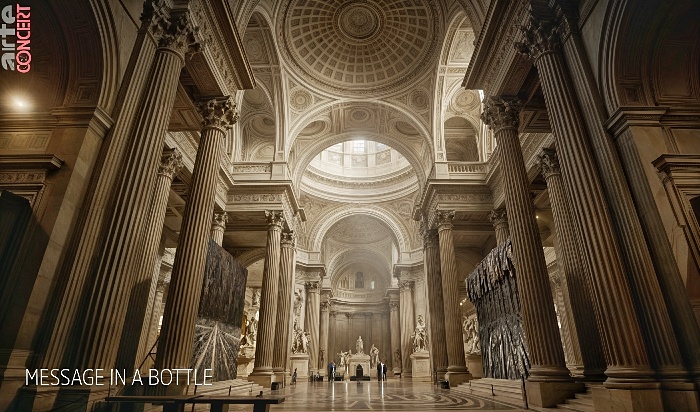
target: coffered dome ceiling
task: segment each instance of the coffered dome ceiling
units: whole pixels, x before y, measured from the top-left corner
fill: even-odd
[[[296,70],[312,83],[327,91],[338,93],[361,95],[366,93],[381,94],[414,80],[427,70],[428,63],[436,60],[432,57],[439,51],[437,13],[433,2],[428,0],[369,0],[359,1],[337,0],[291,0],[286,7],[280,32],[283,33],[283,52]]]

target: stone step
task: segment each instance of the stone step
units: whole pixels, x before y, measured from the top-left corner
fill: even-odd
[[[522,395],[521,382],[517,381],[485,378],[481,379],[475,379],[460,385],[454,389],[464,392],[478,395],[486,397],[490,397],[494,396],[499,399],[508,403],[512,403],[518,405],[522,404]]]

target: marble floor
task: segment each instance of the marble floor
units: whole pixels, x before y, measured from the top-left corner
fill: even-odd
[[[358,383],[354,382],[320,382],[312,383],[304,382],[289,386],[273,394],[282,394],[290,396],[282,404],[271,406],[270,411],[354,411],[369,410],[413,412],[467,410],[508,411],[519,411],[524,410],[454,390],[439,389],[429,383],[407,382],[396,380],[391,380],[382,383],[375,381]]]

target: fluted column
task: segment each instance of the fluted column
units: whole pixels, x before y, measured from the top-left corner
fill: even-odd
[[[162,155],[152,199],[148,223],[145,229],[144,240],[144,252],[141,264],[137,267],[136,277],[128,310],[117,360],[117,368],[131,370],[141,362],[146,354],[150,323],[150,315],[152,311],[159,277],[162,249],[159,253],[169,193],[173,178],[182,165],[181,155],[177,149],[167,149]]]
[[[148,79],[125,152],[120,174],[111,190],[112,196],[102,234],[104,241],[88,256],[79,257],[90,260],[80,270],[87,270],[84,300],[75,298],[63,302],[75,312],[75,320],[72,325],[73,340],[64,335],[65,319],[61,314],[61,323],[46,354],[52,367],[69,367],[81,370],[89,368],[102,368],[108,371],[115,363],[119,340],[113,338],[121,335],[127,310],[129,294],[123,292],[132,288],[136,265],[141,262],[143,251],[143,236],[156,177],[167,126],[174,102],[180,71],[184,65],[185,54],[197,47],[188,11],[172,11],[169,16],[160,16],[156,23],[160,40]],[[59,408],[62,404],[60,396],[56,404]],[[55,351],[65,349],[65,356]],[[76,301],[80,302],[78,308],[72,306]]]
[[[531,365],[529,380],[540,381],[557,379],[562,380],[570,379],[565,363],[564,355],[555,312],[552,304],[553,300],[545,261],[529,188],[529,182],[517,131],[520,103],[516,101],[491,98],[486,104],[482,119],[493,129],[497,143],[501,147],[502,167],[506,206],[509,219],[510,236],[513,244],[513,252],[517,273],[518,290],[521,298],[523,323]]]
[[[400,305],[398,301],[389,301],[390,315],[390,327],[391,353],[389,354],[393,367],[394,374],[401,373],[401,363],[396,361],[396,354],[401,352],[400,324],[399,313],[399,307]]]
[[[401,340],[402,368],[402,378],[412,377],[412,368],[410,355],[412,354],[412,346],[411,335],[415,327],[413,295],[414,282],[405,280],[400,282],[400,318]]]
[[[280,247],[282,227],[284,219],[282,212],[274,211],[266,211],[268,222],[266,252],[263,275],[257,339],[254,368],[248,379],[267,386],[271,385],[273,374],[272,364],[273,360],[273,351],[276,335],[275,331],[278,297],[280,258]]]
[[[290,336],[289,330],[291,323],[291,318],[293,295],[293,288],[295,263],[295,237],[294,232],[282,232],[281,238],[280,269],[278,297],[276,319],[276,323],[279,327],[275,334],[277,337],[274,348],[273,361],[272,366],[275,374],[283,375],[290,350],[291,345],[289,340]]]
[[[223,239],[226,227],[226,223],[228,222],[228,214],[225,212],[214,212],[211,230],[211,236],[217,245],[222,246],[223,244]]]
[[[545,148],[540,157],[541,170],[546,181],[558,240],[554,245],[561,277],[563,305],[565,312],[559,315],[568,318],[567,324],[570,338],[570,358],[569,363],[573,364],[572,375],[597,380],[603,375],[605,367],[600,339],[596,324],[594,311],[590,304],[592,300],[585,264],[579,256],[580,248],[578,231],[570,213],[558,159],[554,150]]]
[[[326,375],[327,371],[326,365],[330,362],[331,356],[329,353],[329,322],[330,302],[326,300],[320,303],[320,326],[319,343],[320,351],[323,351],[324,355],[324,363],[320,363],[320,354],[318,365],[319,373],[324,376]]]
[[[156,368],[187,368],[191,367],[195,325],[199,309],[202,284],[211,235],[211,220],[213,216],[219,165],[223,141],[227,132],[237,120],[234,103],[227,97],[208,100],[200,103],[198,107],[203,118],[203,125],[191,180],[190,191],[185,208],[174,261],[169,290],[169,298],[166,304],[156,360]]]
[[[489,215],[489,219],[493,226],[495,231],[496,237],[496,243],[499,244],[507,240],[510,236],[507,217],[506,209],[494,209]]]
[[[319,338],[320,314],[320,282],[316,281],[305,282],[306,292],[305,329],[309,332],[310,336],[309,359],[310,364],[309,371],[312,374],[318,372]]]
[[[654,373],[650,366],[650,356],[655,356],[644,346],[644,333],[658,334],[667,330],[665,324],[645,325],[646,318],[637,316],[632,288],[647,289],[644,279],[640,287],[630,285],[635,282],[627,278],[618,239],[614,235],[613,221],[611,217],[585,129],[582,122],[566,67],[561,54],[558,36],[554,25],[548,22],[533,21],[524,33],[525,42],[516,44],[517,49],[532,58],[538,70],[561,163],[561,170],[567,193],[580,229],[581,245],[585,247],[590,271],[593,296],[597,299],[598,319],[603,337],[607,365],[605,386],[609,388],[644,388],[653,387]],[[668,347],[667,342],[674,337],[672,332],[659,337],[658,345]],[[662,365],[668,362],[676,363],[673,349],[666,359],[655,359]],[[658,305],[654,304],[641,312],[657,312],[653,317],[661,317],[665,309],[658,312],[653,309]],[[634,273],[631,266],[629,273],[635,281],[646,274]]]
[[[436,218],[438,229],[439,241],[440,271],[442,279],[442,290],[444,307],[445,333],[448,362],[448,366],[445,379],[449,380],[451,385],[456,385],[472,378],[466,366],[461,323],[461,314],[459,306],[458,288],[465,288],[464,284],[458,279],[453,236],[452,231],[453,226],[452,221],[455,211],[436,211]]]
[[[430,345],[430,350],[433,360],[433,366],[437,371],[439,378],[443,378],[447,371],[448,363],[445,329],[445,325],[444,304],[442,290],[442,279],[440,271],[439,243],[437,230],[427,230],[424,234],[424,264],[427,281],[430,319],[430,329],[431,337],[429,341]]]

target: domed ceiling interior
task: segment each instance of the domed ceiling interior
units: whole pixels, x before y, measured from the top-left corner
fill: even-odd
[[[332,288],[335,299],[381,301],[385,290],[398,282],[392,275],[393,264],[419,264],[422,254],[422,239],[413,212],[436,161],[464,163],[484,162],[492,149],[480,121],[481,97],[478,91],[463,90],[460,85],[473,51],[474,33],[459,2],[440,0],[259,0],[251,7],[245,0],[239,7],[244,46],[258,87],[238,93],[240,119],[234,128],[234,162],[286,163],[297,198],[308,220],[296,230],[299,256],[318,256],[326,270],[323,288]],[[264,268],[261,261],[248,267],[253,281],[258,284]],[[357,273],[362,273],[361,289],[357,287]]]

